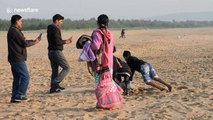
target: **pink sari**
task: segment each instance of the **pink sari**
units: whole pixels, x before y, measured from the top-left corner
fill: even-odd
[[[97,75],[96,78],[97,83],[96,84],[95,95],[96,93],[97,102],[96,107],[98,108],[109,109],[116,108],[120,107],[123,103],[124,101],[122,96],[123,90],[116,84],[112,78],[110,71],[108,71],[101,74],[102,75]]]
[[[97,102],[96,107],[102,109],[111,109],[120,107],[124,102],[123,97],[122,95],[123,91],[114,81],[112,78],[112,71],[111,73],[113,60],[112,54],[113,48],[113,40],[111,32],[105,29],[106,30],[101,30],[97,29],[99,30],[94,31],[92,37],[93,35],[93,44],[94,47],[91,49],[96,50],[100,48],[100,45],[102,50],[100,61],[101,66],[104,66],[109,68],[110,69],[99,74],[96,70],[95,72],[95,76],[96,86],[95,92],[97,100]],[[104,36],[104,41],[102,40],[102,36]],[[98,70],[97,65],[95,69]],[[94,38],[94,37],[98,37],[96,38]],[[98,63],[93,63],[96,64]]]

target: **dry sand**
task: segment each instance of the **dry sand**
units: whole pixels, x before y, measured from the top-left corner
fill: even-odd
[[[38,45],[28,48],[28,58],[27,63],[31,78],[27,95],[30,99],[30,101],[17,104],[13,104],[9,103],[11,95],[12,74],[11,76],[10,66],[7,61],[7,54],[6,31],[0,32],[0,113],[0,119],[34,119],[38,120],[45,119],[50,120],[73,119],[86,120],[95,119],[110,120],[114,119],[127,120],[141,120],[145,119],[156,120],[166,119],[175,120],[185,119],[200,120],[213,120],[213,28],[196,28],[192,29],[164,29],[148,30],[126,30],[127,39],[119,39],[120,31],[113,31],[115,40],[115,44],[117,47],[117,53],[114,54],[123,59],[122,54],[123,50],[131,50],[133,55],[150,62],[162,78],[173,86],[173,91],[170,93],[160,91],[144,84],[139,73],[135,74],[133,82],[130,84],[135,91],[131,96],[125,97],[125,103],[119,110],[101,111],[95,109],[96,100],[94,92],[94,81],[87,71],[85,63],[79,63],[77,60],[80,51],[75,48],[76,39],[82,34],[91,34],[92,30],[70,31],[62,31],[63,38],[67,38],[72,34],[74,38],[73,44],[65,46],[64,53],[71,66],[71,71],[61,84],[68,89],[60,93],[54,94],[48,94],[51,70],[47,54],[47,46],[46,33],[43,34],[43,39]],[[26,38],[31,39],[35,38],[39,33],[39,31],[24,32]]]

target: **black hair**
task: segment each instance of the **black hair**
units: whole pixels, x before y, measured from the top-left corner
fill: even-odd
[[[55,14],[52,19],[54,23],[56,20],[64,20],[64,17],[63,16],[59,14]]]
[[[16,21],[20,20],[22,17],[19,15],[13,15],[11,18],[11,23],[12,25],[16,24]]]
[[[131,52],[129,51],[124,51],[123,53],[123,57],[127,57],[127,58],[131,56]]]
[[[109,20],[108,16],[104,14],[101,14],[97,19],[97,23],[99,23],[100,24],[100,28],[106,28],[108,26]]]

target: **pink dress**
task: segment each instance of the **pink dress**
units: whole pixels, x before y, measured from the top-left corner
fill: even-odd
[[[109,30],[105,29],[100,30],[99,28],[92,33],[92,38],[93,38],[91,46],[91,48],[95,54],[97,50],[101,49],[102,54],[101,57],[100,67],[95,66],[95,77],[96,87],[95,92],[97,100],[97,104],[96,106],[97,108],[108,109],[117,108],[121,106],[124,102],[123,97],[122,95],[123,91],[114,81],[112,78],[113,58],[113,48],[114,42],[112,33]],[[103,67],[107,67],[110,69],[107,71],[99,73],[98,70],[102,70]],[[104,41],[103,39],[104,37]]]

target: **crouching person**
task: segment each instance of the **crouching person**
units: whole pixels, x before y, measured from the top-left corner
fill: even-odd
[[[154,80],[166,86],[167,87],[169,92],[171,92],[172,88],[171,85],[170,85],[161,79],[156,73],[154,69],[150,63],[144,61],[137,58],[138,57],[131,56],[131,55],[130,51],[124,51],[123,54],[123,56],[130,68],[131,68],[132,74],[130,78],[131,81],[133,77],[135,71],[137,71],[141,73],[145,83],[162,91],[165,90],[164,88],[158,85],[154,82],[151,80]]]
[[[113,57],[113,79],[124,91],[124,95],[129,95],[130,91],[130,77],[132,73],[131,74],[131,70],[128,65],[128,64],[123,61],[120,59],[114,56]]]

